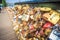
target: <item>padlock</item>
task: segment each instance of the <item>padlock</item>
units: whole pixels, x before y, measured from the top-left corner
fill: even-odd
[[[31,38],[29,39],[27,40],[34,40]]]
[[[34,23],[33,25],[35,29],[38,28],[37,23]]]
[[[45,30],[45,35],[47,35],[47,37],[50,33],[52,29],[48,28]]]
[[[52,26],[52,24],[48,22],[44,24],[43,27],[45,29],[53,27]]]
[[[29,33],[28,33],[26,37],[27,38],[33,38],[33,35],[35,34]]]
[[[42,36],[41,40],[45,40]]]
[[[36,37],[40,40],[41,38],[40,34],[36,35]]]
[[[29,29],[32,30],[34,29],[34,26],[33,25],[29,25]]]
[[[39,34],[40,32],[40,36],[44,36],[44,34],[43,30],[40,30]]]
[[[13,29],[15,30],[13,31],[18,31],[20,29],[18,27],[20,26],[16,25]]]
[[[33,40],[37,40],[39,39],[34,37]]]
[[[26,21],[22,21],[22,23],[25,27],[27,24],[27,22]]]
[[[30,15],[30,18],[34,20],[34,15]]]
[[[41,16],[41,14],[40,13],[36,13],[34,17],[35,22],[36,21],[40,20]]]
[[[22,17],[23,22],[24,21],[28,21],[29,19],[29,15],[23,14]]]
[[[50,11],[52,9],[48,7],[41,7],[40,10],[43,11]]]
[[[27,25],[24,27],[24,30],[28,30],[29,29]]]
[[[47,22],[45,20],[41,19],[39,22],[39,23],[41,27]]]
[[[60,14],[59,13],[53,10],[52,9],[49,13],[45,13],[43,14],[43,18],[47,21],[52,22],[50,23],[55,24],[59,21],[60,17],[59,18]]]
[[[17,31],[16,33],[18,36],[19,32],[19,31]]]

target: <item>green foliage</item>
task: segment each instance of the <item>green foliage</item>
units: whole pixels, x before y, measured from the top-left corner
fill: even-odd
[[[3,7],[6,7],[7,5],[5,0],[2,0]]]

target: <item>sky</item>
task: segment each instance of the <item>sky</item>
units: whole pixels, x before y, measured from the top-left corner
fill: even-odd
[[[41,1],[39,2],[46,1],[52,1],[50,0],[6,0],[6,2],[13,3],[20,2],[31,1]],[[54,1],[59,1],[57,0],[51,0]]]
[[[6,2],[11,3],[19,2],[19,0],[6,0]]]
[[[20,2],[29,1],[33,1],[31,0],[7,0],[5,1],[11,3]]]
[[[6,0],[6,2],[11,3],[20,2],[31,1],[36,1],[38,0]],[[44,0],[40,0],[38,1],[43,1]]]

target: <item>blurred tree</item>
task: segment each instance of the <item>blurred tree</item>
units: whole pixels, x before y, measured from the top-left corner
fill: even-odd
[[[7,6],[6,1],[7,0],[2,0],[3,7],[6,7]]]

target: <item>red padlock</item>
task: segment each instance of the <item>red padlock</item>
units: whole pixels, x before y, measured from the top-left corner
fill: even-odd
[[[52,27],[52,24],[49,22],[48,22],[44,24],[43,27],[45,29]]]

